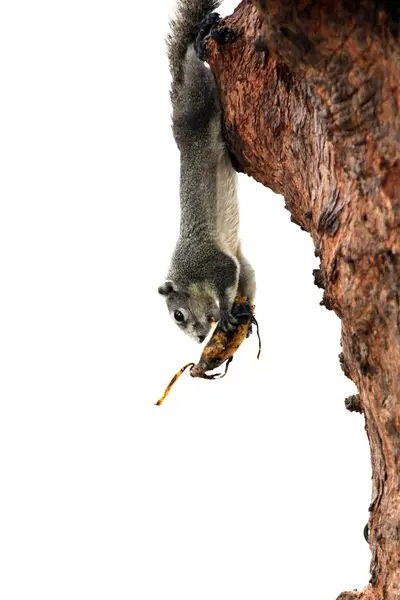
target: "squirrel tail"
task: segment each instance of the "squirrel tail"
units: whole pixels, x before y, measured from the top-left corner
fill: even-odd
[[[171,94],[173,98],[183,81],[183,68],[186,52],[190,44],[194,43],[201,23],[206,16],[217,9],[222,0],[177,0],[174,17],[170,21],[170,31],[166,39],[168,56],[172,78],[172,89]]]

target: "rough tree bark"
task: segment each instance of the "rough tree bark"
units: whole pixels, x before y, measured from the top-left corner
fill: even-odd
[[[208,40],[208,60],[217,78],[223,105],[226,138],[236,167],[283,196],[293,221],[311,234],[322,266],[315,274],[316,284],[324,288],[323,304],[338,315],[342,322],[342,352],[340,359],[344,372],[358,386],[359,396],[348,401],[348,408],[363,412],[370,445],[373,479],[370,519],[371,579],[363,591],[342,593],[341,599],[400,599],[400,301],[400,89],[399,0],[253,0],[244,0],[223,25],[234,29],[235,39],[222,45],[223,35]]]

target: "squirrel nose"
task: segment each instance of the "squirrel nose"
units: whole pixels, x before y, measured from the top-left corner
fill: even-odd
[[[198,337],[199,343],[203,343],[205,339],[205,336],[203,335],[199,336]]]

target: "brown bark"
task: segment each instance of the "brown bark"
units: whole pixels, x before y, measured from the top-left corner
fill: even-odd
[[[222,100],[227,141],[236,167],[283,196],[294,221],[311,234],[322,266],[315,274],[316,283],[324,288],[323,304],[337,314],[342,322],[342,366],[345,374],[355,382],[359,390],[358,409],[363,413],[370,445],[373,479],[370,515],[371,580],[362,592],[343,592],[340,599],[400,599],[400,312],[399,303],[400,281],[400,59],[398,31],[399,10],[397,2],[373,2],[369,0],[264,0],[255,1],[244,0],[223,25],[233,28],[237,35],[233,42],[223,45],[208,41],[209,62],[217,78]],[[254,42],[258,36],[257,49],[264,48],[265,52],[255,52]]]

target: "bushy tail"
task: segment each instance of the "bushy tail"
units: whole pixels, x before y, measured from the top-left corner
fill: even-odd
[[[173,100],[183,80],[183,64],[188,46],[195,41],[199,28],[200,24],[209,13],[215,11],[221,3],[221,0],[177,0],[174,17],[170,22],[170,31],[166,39],[167,45],[167,51],[172,79],[172,84],[171,95]]]

